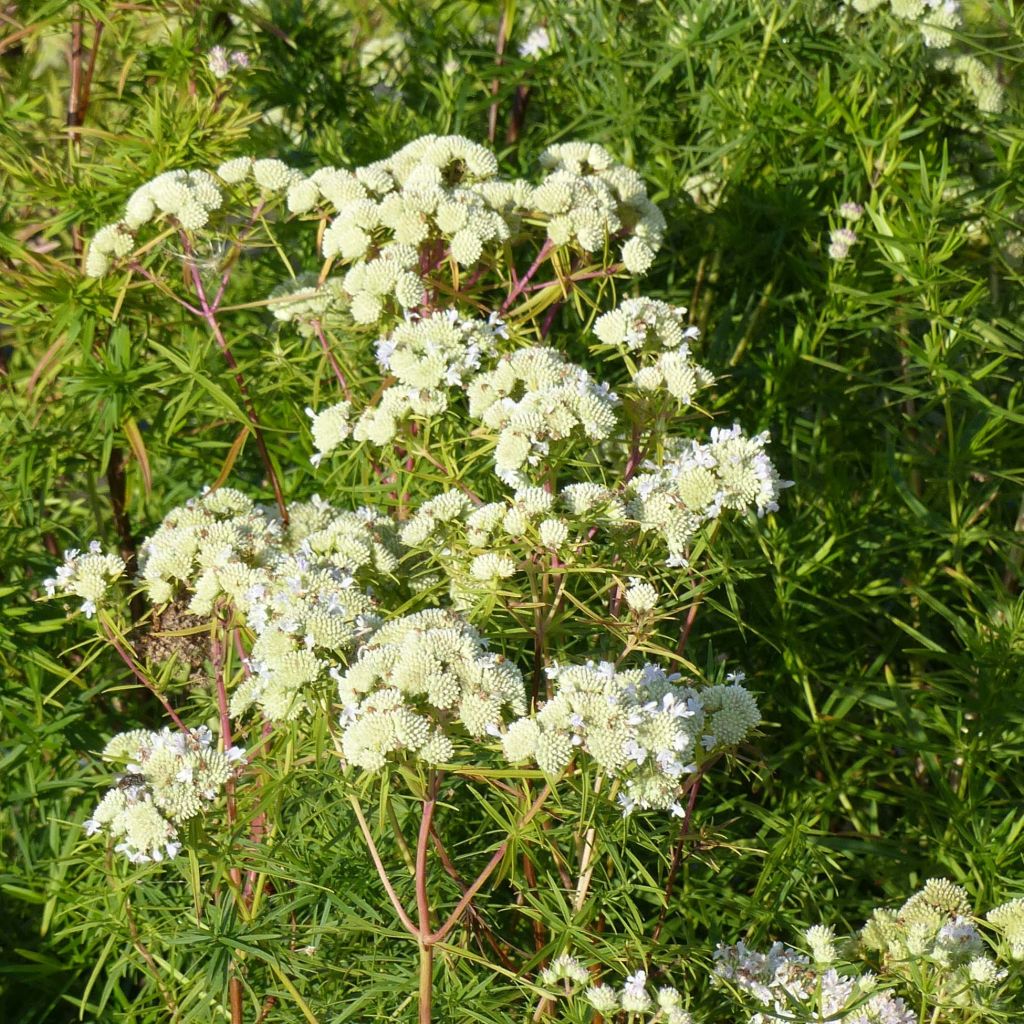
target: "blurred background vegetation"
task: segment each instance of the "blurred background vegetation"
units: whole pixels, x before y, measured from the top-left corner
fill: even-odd
[[[547,144],[577,138],[598,142],[641,172],[669,221],[669,236],[643,292],[690,307],[705,332],[702,361],[721,375],[712,403],[751,432],[768,428],[782,475],[796,482],[776,516],[724,539],[718,557],[727,572],[698,615],[688,650],[699,661],[709,649],[744,664],[768,720],[744,775],[708,779],[658,954],[680,981],[699,979],[715,942],[783,937],[821,917],[856,928],[876,903],[903,900],[923,878],[942,874],[966,886],[981,907],[1024,893],[1020,756],[1024,753],[1024,443],[1022,273],[1024,234],[1020,77],[1024,16],[1014,3],[972,2],[956,47],[983,60],[1003,90],[1003,110],[980,112],[971,92],[886,5],[865,14],[832,0],[579,0],[575,3],[312,0],[114,3],[28,0],[0,5],[0,892],[0,1018],[14,1022],[166,1020],[163,1000],[139,962],[137,928],[150,929],[168,979],[191,985],[180,1019],[211,1020],[229,950],[245,948],[258,963],[284,957],[293,983],[321,1020],[402,1019],[407,951],[397,940],[347,811],[285,779],[278,799],[308,822],[308,842],[273,852],[283,868],[323,886],[278,902],[277,916],[317,922],[317,962],[228,917],[206,931],[175,929],[178,893],[150,877],[130,895],[151,916],[135,920],[124,889],[98,882],[79,827],[97,795],[96,753],[112,730],[160,722],[86,624],[36,600],[61,551],[97,537],[128,555],[168,510],[219,476],[267,497],[255,446],[233,450],[245,413],[221,390],[220,356],[203,330],[114,276],[97,283],[81,276],[84,243],[139,184],[165,169],[214,166],[234,154],[276,155],[300,168],[368,163],[427,131],[491,139],[505,171],[527,174]],[[233,341],[291,499],[315,492],[304,407],[326,380],[320,353],[255,309]],[[622,935],[650,934],[676,833],[665,823],[607,881],[602,914]],[[441,993],[452,1019],[508,1019],[476,989],[485,983],[463,972]],[[827,239],[846,200],[868,207],[847,260],[830,260]],[[359,504],[381,489],[367,469],[347,465],[331,475],[331,500]],[[216,80],[206,62],[213,45],[246,52],[251,65]],[[267,1021],[303,1019],[285,991]],[[273,283],[272,271],[256,258],[242,273]],[[520,48],[542,26],[547,45]]]

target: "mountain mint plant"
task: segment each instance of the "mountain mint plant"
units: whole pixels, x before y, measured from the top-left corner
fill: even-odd
[[[675,821],[686,837],[705,776],[750,748],[761,720],[755,682],[713,660],[701,670],[686,650],[694,615],[715,581],[711,560],[724,522],[751,522],[778,509],[784,481],[769,456],[769,434],[709,423],[701,407],[716,379],[696,358],[701,336],[684,307],[642,294],[642,282],[665,239],[667,224],[639,175],[596,144],[569,141],[546,149],[533,180],[505,176],[493,151],[464,137],[428,135],[367,166],[301,170],[276,159],[239,156],[210,169],[169,170],[134,190],[119,219],[94,233],[84,271],[102,287],[157,291],[205,326],[228,367],[220,386],[236,394],[262,461],[267,491],[258,497],[219,481],[167,515],[139,548],[135,585],[155,612],[132,623],[109,593],[127,569],[118,556],[69,552],[47,591],[82,597],[87,615],[102,607],[101,630],[135,676],[159,698],[173,725],[114,737],[101,754],[124,768],[85,827],[142,870],[161,871],[185,849],[195,872],[214,848],[228,861],[227,886],[216,895],[252,923],[273,880],[255,852],[302,827],[259,802],[265,780],[295,770],[295,742],[315,737],[315,753],[302,762],[358,826],[394,914],[419,950],[418,1015],[431,1021],[436,954],[465,923],[501,970],[530,984],[538,1018],[554,1012],[554,998],[578,990],[603,1019],[689,1024],[684,995],[637,970],[619,987],[602,981],[535,929],[531,954],[521,936],[533,866],[518,867],[523,845],[557,883],[581,934],[597,926],[587,904],[624,844],[650,821]],[[716,976],[763,1004],[750,1021],[771,1022],[780,1006],[802,1001],[845,1020],[905,1022],[903,1001],[795,952],[752,955],[743,945],[717,953]],[[268,454],[268,430],[231,345],[233,317],[254,303],[302,353],[318,353],[329,376],[278,428],[305,432],[311,465],[280,467]],[[919,914],[880,918],[865,931],[895,977],[905,954],[957,973],[956,997],[1002,978],[972,926],[944,894]],[[184,684],[146,655],[146,635],[168,608],[198,619],[209,653]],[[486,806],[485,859],[447,843],[441,819],[475,801]],[[366,468],[370,501],[335,487],[334,464],[356,459]],[[1005,908],[992,922],[1019,949],[1021,914]],[[241,1005],[245,960],[233,957],[231,1005]],[[574,838],[561,850],[546,838],[557,827]],[[261,270],[249,279],[237,271],[250,260]],[[253,297],[253,282],[275,281]]]

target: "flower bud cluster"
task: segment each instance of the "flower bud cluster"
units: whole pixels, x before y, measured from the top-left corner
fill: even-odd
[[[280,160],[272,158],[256,159],[245,156],[223,162],[217,169],[217,174],[226,184],[236,186],[253,182],[265,197],[285,193],[303,177],[301,173]]]
[[[192,233],[207,226],[212,212],[221,208],[224,200],[223,189],[215,176],[206,170],[177,170],[166,171],[141,186],[130,196],[121,219],[98,230],[92,240],[86,257],[85,272],[89,277],[101,277],[108,273],[117,259],[122,259],[133,250],[137,231],[149,223],[170,215],[179,227]],[[282,192],[303,176],[279,160],[241,157],[226,162],[218,168],[217,176],[224,185],[239,185],[252,180],[264,194]]]
[[[588,253],[602,250],[608,238],[621,234],[628,236],[621,249],[621,259],[627,271],[639,275],[647,273],[662,242],[666,225],[662,213],[649,198],[642,178],[633,170],[615,162],[607,150],[596,144],[570,142],[551,146],[542,155],[540,161],[549,174],[532,192],[529,202],[537,211],[548,216],[547,235],[555,245],[572,245]]]
[[[334,216],[323,234],[322,251],[324,258],[357,261],[345,276],[344,289],[351,297],[351,314],[358,323],[375,323],[384,312],[387,301],[393,298],[405,310],[420,303],[423,291],[420,252],[443,255],[445,250],[458,265],[468,268],[479,260],[485,249],[507,242],[516,219],[508,214],[516,196],[524,197],[529,188],[497,180],[497,160],[489,150],[463,137],[427,135],[412,142],[388,158],[352,172],[327,167],[292,185],[287,198],[290,211],[303,214],[324,206],[334,209]]]
[[[462,618],[449,610],[431,609],[392,620],[381,627],[360,649],[358,658],[345,673],[335,673],[344,710],[341,718],[343,755],[352,763],[367,770],[379,770],[392,758],[414,757],[433,765],[449,761],[454,755],[452,728],[458,723],[474,740],[498,733],[506,715],[523,715],[526,711],[524,684],[519,669],[499,655],[489,653],[479,633]]]
[[[232,777],[245,752],[236,746],[225,752],[212,749],[212,735],[207,727],[189,733],[172,733],[168,728],[158,732],[136,730],[116,736],[104,748],[103,757],[108,760],[127,762],[125,771],[101,801],[85,824],[87,835],[105,832],[118,842],[114,848],[135,864],[175,857],[181,846],[177,827],[205,810],[217,798],[222,787]]]
[[[626,299],[614,309],[598,317],[593,326],[593,332],[604,344],[624,347],[634,352],[647,348],[653,351],[678,348],[686,342],[700,338],[699,327],[685,324],[687,309],[683,307],[674,307],[660,300],[643,297]]]
[[[493,370],[477,375],[468,387],[470,416],[480,420],[499,435],[495,451],[495,465],[498,476],[510,486],[523,487],[530,483],[525,466],[537,466],[548,456],[551,442],[582,435],[593,442],[607,439],[615,428],[617,397],[606,384],[594,381],[584,369],[567,361],[555,348],[531,347],[503,356]]]
[[[391,518],[367,506],[356,511],[339,511],[315,496],[311,502],[291,506],[291,522],[277,550],[260,566],[256,578],[237,604],[255,635],[248,677],[233,692],[229,710],[236,716],[255,704],[271,720],[292,720],[310,708],[312,694],[328,685],[332,673],[380,623],[374,599],[359,583],[392,574],[397,568],[397,539]]]
[[[239,492],[225,488],[204,494],[170,513],[155,534],[143,543],[140,554],[141,578],[154,605],[191,595],[187,607],[191,614],[209,616],[220,599],[229,600],[255,635],[247,679],[232,693],[231,712],[237,716],[256,703],[269,719],[294,719],[308,707],[309,687],[327,682],[329,670],[378,624],[374,602],[363,586],[397,569],[397,536],[392,518],[371,508],[341,512],[319,498],[292,506],[289,526],[285,529],[275,513],[256,504]]]
[[[239,602],[248,588],[257,582],[257,567],[281,539],[280,521],[240,491],[229,487],[205,493],[168,513],[155,533],[142,542],[139,555],[140,577],[149,599],[156,606],[174,599],[180,591],[192,592],[187,611],[196,615],[209,615],[217,598],[223,596]]]
[[[583,665],[547,667],[547,675],[555,682],[555,694],[535,714],[513,722],[501,737],[505,755],[512,763],[532,759],[546,774],[561,774],[578,751],[589,755],[608,777],[623,780],[618,799],[626,816],[636,808],[670,810],[679,817],[685,814],[679,800],[689,776],[696,771],[701,752],[736,746],[761,720],[754,696],[739,685],[705,687],[702,691],[676,682],[681,678],[649,663],[638,669],[617,671],[613,663],[589,661]]]
[[[760,515],[776,510],[779,491],[792,483],[780,479],[764,449],[769,437],[767,432],[750,437],[744,435],[737,424],[730,429],[712,428],[709,444],[680,439],[670,446],[662,464],[644,463],[645,472],[633,478],[626,489],[628,514],[639,523],[641,531],[657,531],[668,545],[670,565],[685,565],[685,549],[703,524],[720,516],[724,510],[740,511],[752,508]]]
[[[64,563],[56,568],[55,576],[42,581],[48,597],[52,597],[59,593],[83,598],[81,609],[90,618],[107,596],[114,582],[124,574],[126,566],[122,558],[113,554],[104,554],[99,541],[93,541],[85,554],[76,549],[67,549],[64,553]]]

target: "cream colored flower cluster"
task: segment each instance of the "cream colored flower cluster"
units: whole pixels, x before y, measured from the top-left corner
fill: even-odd
[[[679,800],[688,777],[696,771],[703,752],[735,746],[761,721],[755,697],[739,684],[707,687],[701,690],[677,683],[680,677],[649,663],[640,668],[618,671],[613,663],[589,661],[584,665],[550,666],[546,672],[555,685],[554,695],[534,715],[514,721],[501,736],[505,756],[514,763],[532,759],[546,774],[559,775],[578,752],[587,753],[608,777],[622,780],[618,800],[626,816],[636,809],[671,810],[677,817],[685,814]]]
[[[717,948],[715,976],[730,989],[749,997],[760,1009],[749,1018],[749,1024],[776,1024],[796,1017],[854,1024],[916,1024],[920,1014],[936,1020],[940,1009],[996,1006],[1000,998],[996,988],[1008,975],[991,954],[974,922],[966,891],[945,879],[931,879],[897,911],[877,909],[860,933],[859,952],[881,955],[879,976],[843,963],[833,930],[819,925],[808,929],[803,936],[811,957],[777,941],[765,954],[749,948],[743,942]],[[936,1000],[934,1017],[930,1003]],[[989,914],[998,916],[1003,907]]]
[[[572,998],[578,995],[608,1022],[627,1021],[631,1024],[693,1024],[693,1018],[683,1007],[683,998],[678,990],[670,986],[661,986],[653,994],[648,990],[647,971],[638,970],[628,976],[618,989],[606,983],[587,986],[581,993],[579,989],[591,980],[589,971],[577,957],[561,953],[540,975],[541,983],[549,987],[563,986],[568,990],[558,993]]]
[[[364,585],[391,575],[397,568],[397,540],[392,518],[366,506],[356,511],[341,511],[316,497],[311,502],[292,505],[290,523],[277,550],[262,565],[238,604],[255,636],[249,660],[249,675],[233,692],[229,708],[234,716],[255,705],[271,720],[292,720],[309,709],[315,692],[328,684],[331,674],[380,623],[375,602]]]
[[[98,230],[91,241],[86,257],[85,274],[91,277],[102,277],[111,270],[116,260],[125,258],[135,247],[137,231],[147,224],[169,216],[179,228],[189,232],[199,231],[207,226],[212,212],[221,209],[224,201],[223,185],[236,186],[254,183],[264,197],[283,192],[303,176],[279,160],[241,157],[226,162],[218,168],[217,177],[205,170],[173,170],[165,172],[141,186],[130,196],[121,219]]]
[[[479,369],[482,359],[493,361],[496,337],[508,337],[504,322],[492,314],[487,321],[476,318],[461,318],[455,309],[445,309],[421,317],[411,314],[388,335],[377,342],[376,355],[381,369],[397,378],[397,384],[383,390],[377,405],[366,407],[353,427],[353,436],[357,441],[366,440],[382,446],[394,439],[400,424],[408,415],[431,416],[445,412],[449,405],[448,388],[464,388],[466,381]]]
[[[155,533],[143,541],[139,552],[140,578],[149,599],[155,605],[161,605],[184,594],[190,594],[188,609],[194,615],[209,616],[218,597],[225,596],[236,602],[242,601],[247,590],[258,581],[257,567],[276,547],[281,537],[281,524],[276,517],[241,492],[230,487],[205,493],[168,513]]]
[[[640,364],[633,376],[633,383],[641,392],[654,392],[663,387],[683,404],[690,404],[696,391],[712,385],[714,377],[707,369],[692,360],[689,343],[701,336],[698,327],[685,325],[686,308],[672,306],[659,300],[641,297],[626,300],[613,310],[604,314],[595,321],[593,332],[604,344],[624,348],[638,354]]]
[[[164,173],[139,187],[128,200],[121,220],[99,229],[92,240],[86,257],[85,272],[89,277],[100,277],[109,272],[115,259],[126,257],[135,247],[135,233],[144,225],[165,216],[171,216],[180,227],[188,231],[200,230],[207,224],[211,212],[220,208],[223,201],[222,191],[214,177],[206,171],[173,170]]]
[[[939,971],[947,980],[955,977],[957,983],[951,986],[964,1000],[976,986],[991,986],[1003,978],[1005,973],[988,953],[980,932],[973,922],[971,905],[965,890],[945,879],[932,878],[897,910],[877,909],[861,931],[861,942],[864,948],[881,954],[884,967],[891,973],[912,980],[923,970]]]
[[[587,253],[600,251],[609,239],[622,233],[628,236],[621,249],[621,259],[626,271],[641,276],[648,271],[663,240],[666,223],[661,212],[649,198],[642,177],[633,170],[615,162],[607,150],[597,144],[570,142],[551,146],[541,156],[541,164],[549,174],[531,193],[529,204],[548,217],[547,237],[558,246],[572,244]]]
[[[115,786],[108,791],[85,824],[87,835],[104,832],[116,841],[115,849],[134,863],[158,862],[175,856],[180,849],[179,826],[204,811],[218,796],[225,783],[232,777],[245,753],[236,746],[223,753],[212,748],[212,737],[208,728],[203,727],[191,733],[137,730],[121,734],[110,740],[103,751],[104,759],[127,763]]]
[[[751,437],[744,435],[737,425],[730,429],[712,428],[709,444],[679,439],[668,449],[665,460],[659,464],[645,463],[645,471],[631,480],[626,491],[629,515],[639,523],[641,530],[658,532],[665,540],[670,554],[669,565],[686,565],[685,550],[701,525],[720,516],[723,510],[756,509],[758,515],[777,510],[778,492],[791,483],[780,479],[764,449],[768,439],[767,432]]]
[[[878,9],[887,3],[893,15],[916,26],[926,47],[940,51],[935,58],[935,66],[941,70],[951,70],[959,76],[963,85],[980,111],[994,114],[1002,110],[1005,100],[1005,91],[996,74],[982,59],[972,53],[958,53],[953,49],[958,35],[965,27],[963,8],[959,0],[845,0],[856,12],[865,13]]]
[[[470,608],[482,590],[490,591],[494,582],[515,575],[522,559],[539,549],[559,551],[565,548],[576,528],[565,516],[559,514],[555,497],[540,487],[526,487],[503,501],[475,505],[461,491],[447,491],[423,503],[403,526],[400,537],[403,544],[443,564],[453,604],[459,608]]]
[[[546,221],[548,238],[557,246],[571,245],[587,253],[601,251],[611,237],[625,237],[621,259],[629,272],[645,274],[663,240],[665,221],[637,173],[615,162],[603,148],[582,142],[549,147],[540,160],[548,174],[539,185],[499,178],[496,158],[489,150],[463,137],[427,135],[411,143],[388,158],[353,172],[327,167],[292,185],[288,193],[289,210],[300,215],[327,208],[335,212],[321,239],[323,257],[353,262],[343,281],[344,291],[351,297],[350,313],[357,323],[376,323],[385,312],[412,308],[424,302],[423,276],[447,257],[466,270],[510,240],[526,218]]]
[[[1024,899],[1017,898],[999,906],[988,912],[986,919],[1008,946],[1010,956],[1017,961],[1024,960]]]
[[[347,671],[335,673],[342,706],[342,751],[350,763],[368,770],[379,770],[391,759],[413,757],[434,765],[451,760],[455,753],[451,733],[456,725],[476,740],[498,732],[506,716],[526,713],[524,684],[519,669],[499,655],[487,652],[485,640],[465,620],[449,610],[432,609],[394,619],[384,625],[360,648],[358,658]]]
[[[275,514],[236,491],[226,488],[207,493],[168,514],[155,534],[141,545],[141,578],[154,605],[188,597],[189,612],[208,617],[220,599],[226,599],[244,618],[255,637],[247,676],[231,696],[231,713],[237,716],[255,704],[272,720],[293,719],[308,709],[312,686],[328,682],[329,672],[377,625],[376,606],[364,585],[392,574],[397,567],[397,538],[392,518],[370,508],[343,512],[318,498],[291,506],[289,527],[284,528]]]
[[[387,307],[409,309],[422,303],[424,287],[419,273],[427,269],[420,257],[436,260],[447,254],[462,267],[474,265],[486,250],[507,242],[518,220],[510,213],[517,197],[522,200],[528,192],[528,185],[497,180],[497,160],[489,150],[460,136],[425,136],[412,142],[388,158],[353,172],[327,167],[293,184],[288,193],[288,208],[298,215],[325,208],[335,212],[323,235],[321,247],[324,258],[356,261],[344,277],[343,287],[351,299],[351,314],[358,323],[376,323]]]
[[[92,541],[86,554],[76,549],[67,549],[64,553],[64,563],[56,568],[54,577],[42,581],[48,597],[53,597],[58,593],[80,597],[84,601],[80,609],[90,618],[104,601],[115,581],[123,575],[126,567],[124,561],[117,555],[103,553],[99,541]]]
[[[524,466],[537,467],[549,456],[551,442],[582,436],[592,442],[608,439],[616,425],[617,397],[606,383],[598,383],[582,368],[568,361],[554,348],[530,347],[503,356],[493,370],[477,375],[468,386],[469,414],[499,433],[494,456],[497,475],[511,487],[525,487],[532,483]]]

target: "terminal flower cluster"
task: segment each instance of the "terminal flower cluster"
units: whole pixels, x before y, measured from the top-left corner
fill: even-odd
[[[662,986],[652,992],[648,986],[647,972],[641,969],[627,976],[619,989],[607,983],[588,985],[591,980],[590,972],[576,956],[562,954],[540,973],[540,982],[548,987],[560,986],[564,989],[560,994],[573,1001],[582,1000],[609,1022],[627,1021],[631,1024],[694,1024],[694,1019],[683,1007],[683,998],[680,992],[671,986]]]
[[[944,879],[929,879],[921,890],[905,902],[899,910],[877,909],[861,931],[861,943],[865,949],[880,954],[885,968],[893,974],[911,979],[922,971],[930,971],[942,977],[954,991],[953,999],[960,1002],[974,989],[993,985],[1006,975],[989,953],[981,934],[973,921],[972,910],[967,894],[962,888]]]
[[[551,442],[581,435],[593,442],[608,439],[616,425],[615,408],[619,400],[606,383],[598,383],[581,367],[569,362],[554,348],[532,347],[519,350],[501,358],[495,368],[474,378],[468,388],[470,415],[499,433],[494,455],[496,472],[503,481],[513,487],[529,486],[530,481],[524,466],[537,467],[549,456]]]
[[[545,774],[559,775],[579,751],[590,756],[606,776],[623,781],[618,800],[626,816],[636,809],[670,810],[679,817],[685,813],[679,799],[686,783],[705,753],[739,744],[761,720],[755,697],[739,684],[706,687],[702,690],[677,684],[680,677],[649,663],[640,668],[618,671],[613,663],[589,661],[582,665],[551,665],[546,672],[555,685],[554,695],[533,716],[522,718],[511,724],[501,737],[505,754],[512,763],[533,759]]]
[[[639,523],[641,531],[656,531],[667,543],[670,565],[686,565],[685,550],[697,531],[703,524],[720,516],[724,510],[740,511],[752,508],[760,515],[777,510],[779,491],[792,483],[780,479],[764,449],[769,437],[766,432],[751,437],[743,434],[738,424],[729,429],[712,428],[710,442],[706,444],[691,440],[671,439],[662,463],[644,463],[645,471],[632,479],[626,490],[628,514]]]
[[[595,321],[593,332],[604,344],[624,348],[638,355],[640,364],[633,376],[633,383],[641,392],[654,392],[662,387],[683,404],[690,404],[696,392],[711,385],[715,381],[710,371],[692,360],[689,343],[700,338],[699,328],[685,323],[686,307],[675,307],[659,300],[641,297],[627,300]]]
[[[980,111],[994,114],[1002,110],[1005,100],[1005,91],[995,72],[976,54],[956,51],[957,36],[963,32],[966,26],[963,6],[959,0],[845,0],[856,12],[866,13],[887,5],[894,16],[917,27],[925,47],[937,51],[934,64],[941,70],[951,70],[959,76],[963,85]]]
[[[498,732],[506,715],[523,715],[526,711],[524,682],[518,669],[500,655],[489,652],[484,638],[462,618],[449,610],[431,609],[389,620],[360,649],[357,659],[346,672],[335,672],[342,706],[342,753],[354,765],[372,771],[382,769],[390,759],[413,757],[434,765],[450,761],[456,751],[451,737],[455,726],[477,741]]]
[[[292,506],[289,527],[283,527],[275,512],[256,504],[238,491],[224,488],[207,493],[170,512],[154,535],[142,543],[140,560],[142,580],[154,605],[188,598],[188,612],[209,617],[222,599],[242,615],[254,638],[247,677],[232,693],[230,712],[239,715],[255,704],[272,720],[293,719],[307,709],[311,686],[329,681],[329,672],[377,623],[376,603],[367,590],[371,582],[389,576],[397,567],[397,539],[392,518],[375,510],[340,511],[318,497]]]
[[[116,841],[115,850],[123,854],[133,863],[145,863],[174,857],[180,849],[179,826],[207,809],[217,798],[224,785],[235,774],[245,752],[236,746],[226,751],[213,750],[211,730],[203,727],[191,733],[137,730],[114,736],[103,750],[103,759],[125,763],[125,769],[85,823],[87,835],[104,832]]]
[[[81,610],[90,618],[107,597],[114,582],[124,574],[126,567],[125,562],[117,555],[104,553],[99,541],[92,541],[86,553],[73,548],[64,551],[64,563],[56,568],[54,577],[45,579],[43,584],[48,597],[53,597],[58,593],[79,597],[83,600]]]

